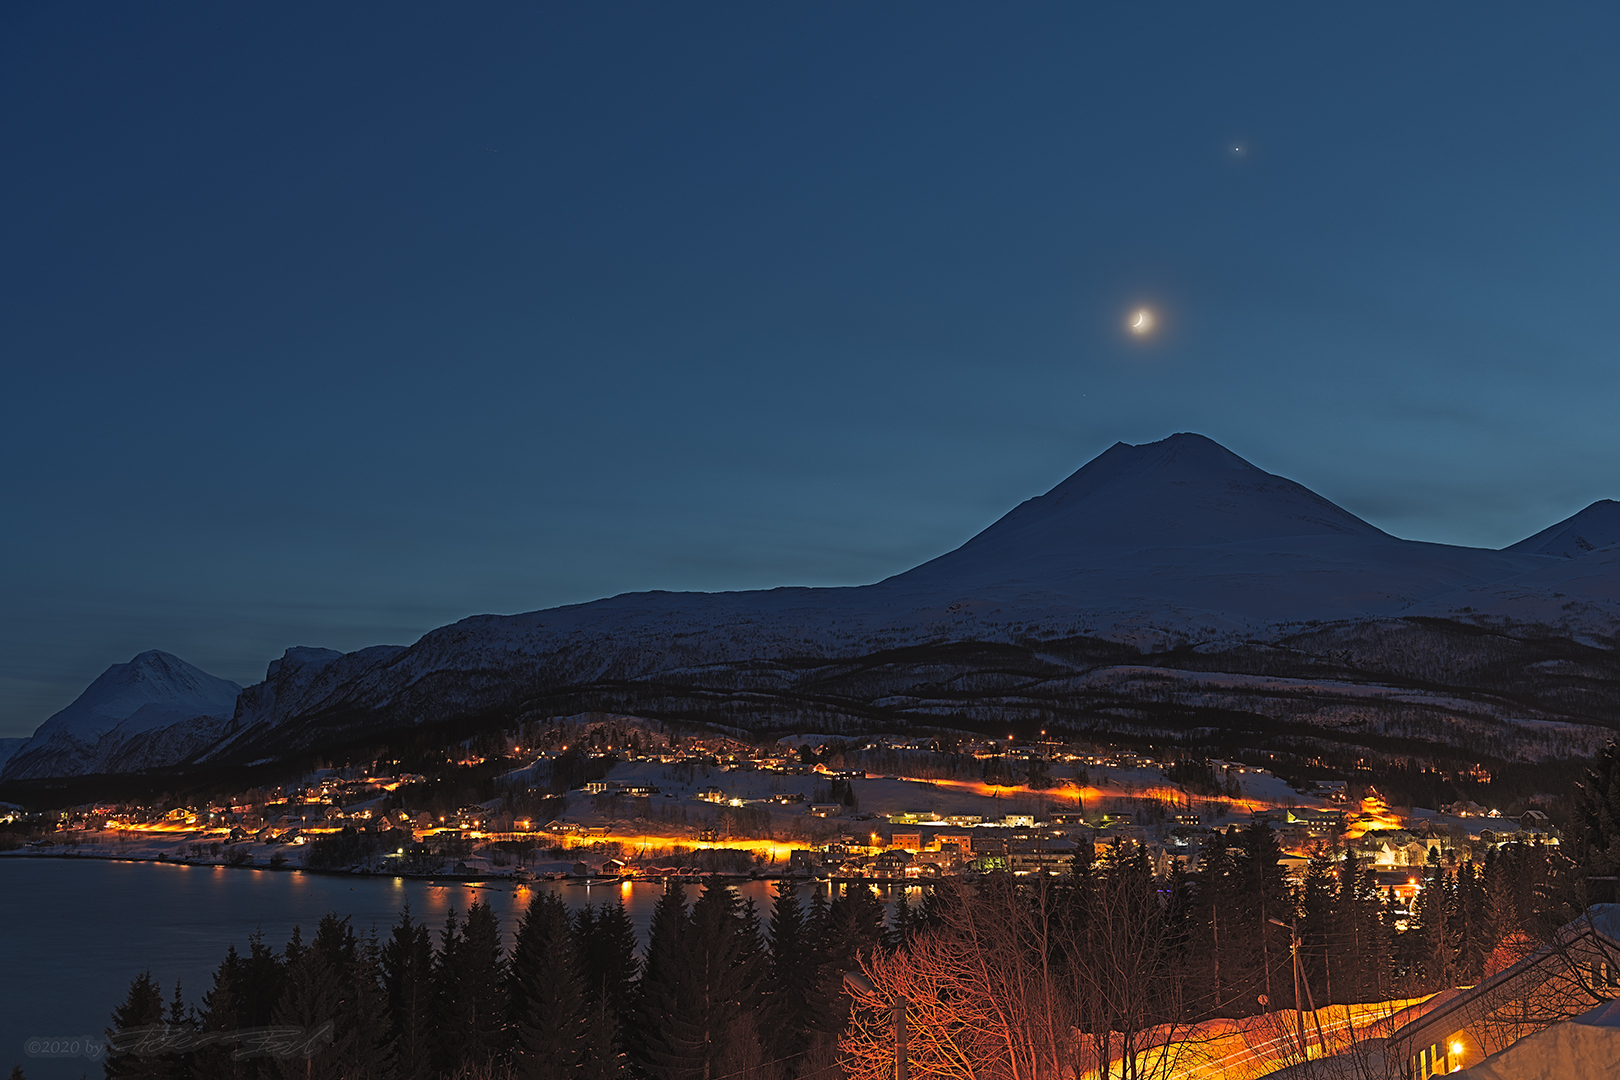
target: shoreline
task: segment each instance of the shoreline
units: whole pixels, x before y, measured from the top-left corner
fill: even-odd
[[[501,882],[514,886],[538,884],[542,882],[575,885],[661,884],[669,880],[698,884],[714,881],[730,884],[792,880],[786,874],[730,875],[715,873],[645,877],[635,875],[606,878],[581,878],[565,875],[521,881],[510,873],[460,874],[454,872],[423,874],[394,871],[374,871],[355,868],[312,868],[288,864],[279,866],[133,855],[74,852],[44,852],[15,849],[0,853],[0,864],[9,859],[90,860],[284,873],[288,872],[343,877],[396,878],[434,883],[440,881],[467,884]]]

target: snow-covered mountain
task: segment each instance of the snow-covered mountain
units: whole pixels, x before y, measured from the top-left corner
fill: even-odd
[[[1620,501],[1605,499],[1593,503],[1573,516],[1509,547],[1507,551],[1575,558],[1596,550],[1620,544]]]
[[[1093,632],[1109,635],[1128,627],[1253,634],[1280,623],[1398,614],[1411,605],[1475,584],[1511,578],[1544,565],[1545,557],[1399,540],[1292,481],[1266,473],[1203,436],[1183,433],[1142,447],[1117,444],[1044,496],[1027,501],[954,551],[874,587],[920,599],[956,593],[981,604],[990,600],[1032,611],[1079,612]]]
[[[241,686],[215,677],[170,654],[155,650],[141,653],[127,663],[110,666],[74,702],[45,721],[35,733],[4,765],[0,778],[23,779],[105,772],[128,772],[176,764],[217,743],[229,733]]]
[[[1253,710],[1267,721],[1325,709],[1321,665],[1337,665],[1336,681],[1388,688],[1424,682],[1418,712],[1468,714],[1474,735],[1505,718],[1608,722],[1598,699],[1620,624],[1620,547],[1620,504],[1604,501],[1502,552],[1394,538],[1293,481],[1265,472],[1201,435],[1183,434],[1140,446],[1116,444],[1045,495],[1026,501],[957,549],[897,576],[863,587],[712,593],[639,593],[518,615],[473,617],[430,632],[409,648],[380,646],[348,654],[298,647],[270,665],[266,680],[240,694],[228,731],[198,760],[241,761],[305,750],[403,725],[482,722],[599,708],[806,731],[941,720],[982,725],[1041,718],[1098,724],[1155,700],[1187,709]],[[1474,671],[1481,628],[1538,623],[1537,642],[1559,633],[1579,655],[1564,675],[1544,647],[1492,642],[1493,683]],[[1286,687],[1184,677],[1189,670],[1249,670],[1304,680]],[[84,760],[67,755],[52,765],[31,745],[5,775],[37,775]],[[1522,655],[1524,671],[1502,676],[1502,657]]]

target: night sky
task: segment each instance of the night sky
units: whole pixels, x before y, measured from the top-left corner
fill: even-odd
[[[638,590],[869,583],[949,549],[1111,445],[1197,430],[1403,537],[1501,547],[1604,497],[1619,497],[1620,17],[1612,4],[1128,5],[779,4],[389,5],[11,4],[0,10],[0,612],[0,735],[25,735],[108,665],[156,647],[246,684],[287,646],[401,643],[468,613],[521,611]],[[1159,314],[1156,334],[1136,340],[1124,324],[1144,304]]]

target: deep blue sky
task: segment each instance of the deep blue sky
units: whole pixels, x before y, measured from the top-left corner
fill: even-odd
[[[0,500],[0,735],[26,734],[107,666],[153,646],[245,683],[287,646],[398,643],[468,613],[521,611],[632,590],[872,582],[948,549],[1109,446],[1194,429],[1404,537],[1500,547],[1604,497],[1619,496],[1620,28],[1612,5],[1117,5],[579,5],[390,5],[12,4],[0,9]],[[1164,332],[1144,346],[1120,329],[1136,303],[1159,308]]]

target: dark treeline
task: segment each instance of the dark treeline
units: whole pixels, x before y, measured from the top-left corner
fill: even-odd
[[[842,974],[855,968],[857,955],[890,946],[879,900],[867,889],[829,900],[819,892],[806,903],[792,885],[779,888],[764,927],[761,914],[730,887],[709,884],[692,900],[673,882],[659,899],[644,955],[621,903],[569,913],[558,896],[536,892],[506,953],[496,915],[480,903],[436,929],[414,920],[408,908],[384,938],[356,933],[347,918],[328,914],[307,942],[297,930],[280,951],[253,935],[244,954],[230,949],[200,1002],[188,1008],[177,986],[171,996],[146,972],[135,977],[108,1033],[163,1025],[180,1036],[290,1026],[314,1033],[331,1020],[331,1040],[312,1055],[233,1057],[239,1043],[227,1039],[182,1053],[110,1055],[105,1075],[153,1080],[307,1078],[378,1080],[507,1077],[789,1078],[835,1071],[836,1043],[849,1015]]]
[[[495,914],[481,903],[434,930],[405,912],[384,938],[357,934],[345,917],[327,915],[307,943],[297,931],[280,951],[251,936],[245,954],[230,949],[194,1008],[141,973],[113,1017],[113,1031],[163,1024],[175,1032],[229,1032],[273,1026],[315,1031],[331,1020],[333,1038],[313,1055],[234,1057],[229,1041],[180,1054],[109,1057],[106,1076],[162,1079],[311,1077],[410,1080],[489,1077],[759,1078],[843,1075],[837,1043],[850,1018],[842,975],[863,966],[881,972],[940,963],[941,950],[976,951],[1013,967],[1024,961],[1051,983],[1029,1022],[1063,1021],[1072,1065],[1088,1032],[1126,1033],[1294,1008],[1290,931],[1269,920],[1299,925],[1305,974],[1315,1004],[1383,1001],[1471,983],[1514,959],[1575,911],[1571,865],[1555,848],[1511,844],[1492,851],[1483,863],[1415,869],[1425,883],[1410,911],[1377,885],[1366,864],[1326,852],[1314,859],[1297,887],[1285,878],[1275,835],[1263,822],[1213,838],[1199,872],[1155,875],[1142,848],[1118,843],[1096,858],[1083,850],[1064,876],[1022,881],[995,874],[970,888],[940,885],[919,904],[898,903],[889,922],[871,890],[851,889],[834,899],[783,885],[765,917],[728,886],[708,885],[692,900],[674,883],[660,897],[643,954],[621,903],[569,912],[553,893],[535,893],[507,954]],[[994,988],[951,986],[944,996],[963,1001]]]
[[[1259,822],[1212,838],[1196,875],[1177,865],[1158,875],[1142,847],[1119,841],[1095,856],[1083,847],[1068,873],[1054,877],[989,876],[970,888],[938,892],[925,919],[899,906],[887,951],[863,956],[865,970],[878,990],[843,1043],[844,1066],[857,1076],[882,1076],[891,1043],[882,1002],[902,995],[914,1004],[912,1051],[916,1073],[951,1072],[967,1053],[977,1076],[1085,1074],[1111,1060],[1121,1076],[1136,1076],[1157,1044],[1184,1046],[1202,1021],[1277,1013],[1296,1008],[1292,940],[1297,926],[1304,980],[1300,1006],[1387,1002],[1474,982],[1520,958],[1580,911],[1580,876],[1557,847],[1510,844],[1491,852],[1483,863],[1413,868],[1424,884],[1409,910],[1356,857],[1323,851],[1296,885],[1285,875],[1273,830]]]

